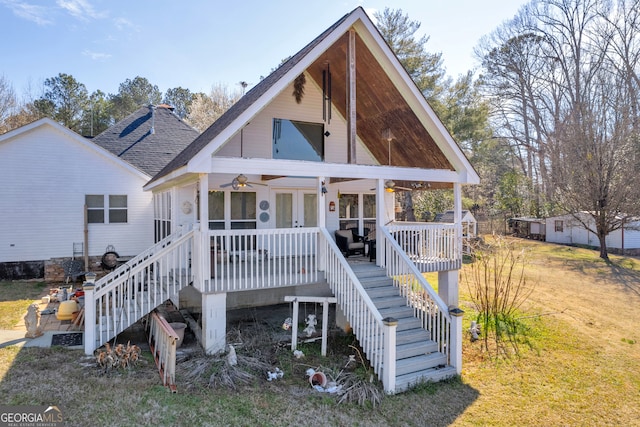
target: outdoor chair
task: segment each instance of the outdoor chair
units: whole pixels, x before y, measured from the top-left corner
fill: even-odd
[[[71,259],[73,260],[67,260],[63,261],[62,265],[64,272],[65,277],[65,281],[68,285],[70,279],[72,279],[74,283],[78,277],[83,276],[85,274],[83,261],[79,260]]]
[[[358,253],[364,254],[365,243],[363,238],[353,233],[352,228],[347,230],[336,230],[335,232],[336,244],[346,257]]]

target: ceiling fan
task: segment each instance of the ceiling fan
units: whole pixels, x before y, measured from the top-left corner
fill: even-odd
[[[254,184],[255,185],[268,186],[265,184],[254,182],[249,182],[247,177],[243,174],[241,174],[236,177],[229,183],[223,184],[219,187],[223,188],[231,186],[234,190],[238,190],[239,188],[248,187],[252,188]]]
[[[386,180],[385,183],[384,187],[386,192],[395,192],[396,189],[404,190],[408,191],[412,191],[414,189],[405,187],[397,186],[393,180]],[[372,188],[371,191],[375,190],[375,188]]]

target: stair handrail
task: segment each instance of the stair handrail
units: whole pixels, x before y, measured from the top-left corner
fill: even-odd
[[[380,375],[384,362],[383,344],[384,340],[383,331],[385,330],[382,316],[346,260],[335,242],[326,228],[320,227],[321,234],[324,238],[326,251],[325,276],[338,302],[355,333],[376,374]],[[357,297],[362,301],[363,305],[356,307],[367,312],[355,311],[347,299],[347,295],[352,298]],[[342,284],[338,276],[346,278],[346,283]],[[377,331],[369,329],[374,327]]]
[[[164,255],[168,252],[172,250],[171,244],[174,243],[174,247],[193,236],[195,230],[191,229],[185,232],[183,228],[168,236],[142,252],[125,263],[119,266],[112,272],[95,281],[95,290],[96,298],[108,291],[117,283],[119,278],[133,274],[145,268],[156,259]]]
[[[398,284],[402,284],[403,278],[412,277],[429,296],[434,303],[436,311],[440,314],[445,323],[443,326],[436,322],[435,329],[425,327],[430,334],[432,340],[436,342],[440,351],[447,355],[447,359],[449,359],[449,327],[451,323],[451,315],[449,312],[449,308],[439,295],[435,291],[414,263],[410,260],[408,256],[386,227],[381,227],[382,235],[384,239],[384,255],[378,252],[378,256],[383,258],[383,263],[389,277],[393,278]],[[417,310],[415,301],[412,301],[412,293],[408,291],[401,295],[407,298],[407,304]],[[446,334],[440,334],[439,328],[444,328]],[[408,283],[405,278],[405,285]],[[423,310],[428,307],[422,307]]]
[[[99,345],[115,336],[172,295],[176,295],[179,290],[190,283],[193,278],[190,266],[190,258],[193,252],[194,229],[187,231],[179,230],[132,259],[85,290],[85,318],[91,321],[85,321],[85,353],[90,354]],[[168,273],[169,281],[161,274]],[[156,264],[155,270],[149,267]]]

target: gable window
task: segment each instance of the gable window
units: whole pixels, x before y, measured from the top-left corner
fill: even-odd
[[[88,223],[127,223],[127,195],[85,195],[85,203],[87,207],[87,215]]]
[[[554,225],[555,232],[563,232],[563,221],[561,220],[555,220]]]
[[[274,159],[304,160],[321,162],[324,161],[324,129],[323,124],[305,122],[275,118],[273,121],[272,155]]]

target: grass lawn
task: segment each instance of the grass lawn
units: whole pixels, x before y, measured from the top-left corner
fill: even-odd
[[[223,387],[211,388],[187,379],[189,360],[178,365],[178,394],[171,394],[161,386],[156,369],[148,353],[138,367],[104,374],[79,351],[9,347],[0,350],[0,403],[14,405],[31,404],[60,406],[69,425],[212,425],[280,426],[284,425],[381,426],[512,426],[533,425],[601,426],[640,425],[640,263],[637,259],[612,256],[612,264],[601,262],[596,251],[522,240],[518,243],[530,252],[526,270],[528,279],[536,284],[535,291],[523,309],[522,320],[528,328],[528,344],[520,346],[521,356],[497,360],[489,358],[481,350],[479,342],[471,343],[466,334],[463,347],[463,372],[461,378],[443,383],[423,385],[404,394],[384,397],[379,405],[348,403],[338,404],[335,396],[313,391],[304,377],[305,370],[332,361],[336,362],[335,373],[344,365],[344,353],[331,353],[325,361],[314,353],[318,344],[307,344],[305,359],[294,359],[286,348],[274,347],[269,350],[273,360],[286,374],[282,380],[271,382],[261,379],[234,389]],[[465,312],[465,329],[474,316],[463,274],[461,274],[461,305]],[[346,347],[348,343],[344,337],[334,339],[329,348]],[[2,311],[2,321],[9,325],[16,320],[13,314]],[[214,371],[210,366],[203,374],[205,381]],[[13,299],[28,301],[31,297],[13,295]],[[435,284],[437,276],[430,275],[427,280]]]

